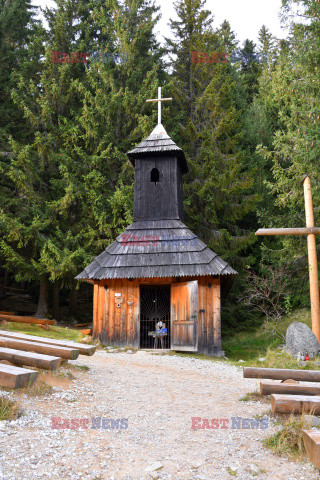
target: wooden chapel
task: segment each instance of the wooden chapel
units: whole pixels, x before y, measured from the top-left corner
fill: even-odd
[[[127,154],[135,172],[133,223],[87,267],[75,278],[94,283],[93,336],[105,345],[125,346],[135,348],[154,348],[156,325],[161,321],[164,325],[163,346],[171,350],[197,352],[214,356],[223,356],[221,341],[221,292],[229,289],[237,272],[233,269],[187,228],[183,221],[182,176],[188,171],[185,155],[168,135],[161,123],[161,111],[158,125],[146,139]],[[161,90],[158,105],[161,105]]]

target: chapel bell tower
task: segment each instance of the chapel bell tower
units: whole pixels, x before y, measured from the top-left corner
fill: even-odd
[[[188,172],[187,163],[183,152],[173,141],[168,135],[162,124],[158,124],[149,137],[148,137],[133,150],[128,152],[128,156],[135,169],[134,202],[134,210],[133,208],[134,221],[145,220],[183,220],[182,176],[184,173]]]

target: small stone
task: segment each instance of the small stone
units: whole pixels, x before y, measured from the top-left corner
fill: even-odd
[[[162,469],[163,467],[163,466],[160,462],[156,462],[148,466],[145,470],[147,472],[155,472]]]
[[[245,361],[241,359],[237,361],[239,362],[237,363],[244,363]]]
[[[203,475],[197,475],[195,478],[199,480],[206,480],[206,477]]]
[[[82,340],[81,338],[81,343],[87,344],[92,342],[93,339],[92,336],[85,336]]]
[[[194,469],[197,469],[201,467],[202,463],[201,461],[196,461],[191,463],[191,467]]]
[[[259,362],[264,362],[266,359],[266,357],[261,357],[263,358],[259,358]]]
[[[304,420],[307,426],[315,427],[320,428],[320,418],[316,416],[312,415],[304,415]]]
[[[250,464],[250,473],[254,475],[258,475],[260,473],[260,469],[257,465],[253,464]]]
[[[133,354],[132,350],[127,350],[127,354]]]

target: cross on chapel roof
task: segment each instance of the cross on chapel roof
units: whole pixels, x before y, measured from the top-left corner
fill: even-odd
[[[174,100],[170,97],[171,98],[162,98],[161,93],[161,87],[158,87],[158,98],[156,99],[149,99],[145,101],[148,102],[158,102],[158,125],[161,125],[161,102],[164,101],[170,101]]]

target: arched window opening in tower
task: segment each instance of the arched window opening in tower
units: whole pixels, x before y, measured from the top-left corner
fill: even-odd
[[[153,168],[151,171],[151,182],[155,183],[155,186],[159,181],[159,170],[157,168]]]

